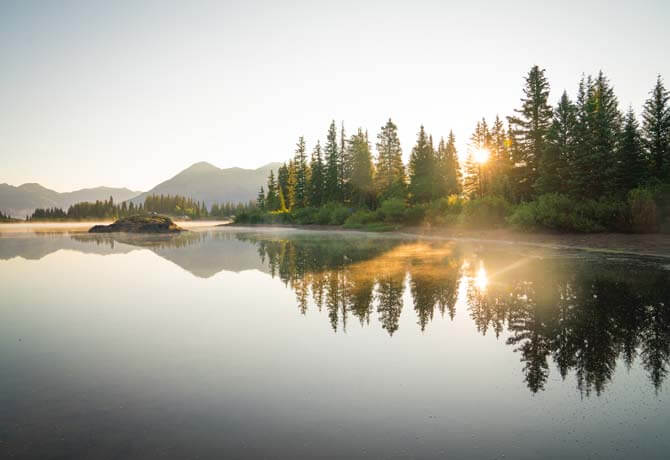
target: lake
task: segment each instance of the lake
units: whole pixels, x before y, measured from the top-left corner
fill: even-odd
[[[670,448],[670,403],[667,378],[670,367],[670,273],[668,260],[525,246],[415,238],[411,236],[279,229],[201,228],[178,236],[89,235],[80,228],[36,228],[15,233],[6,227],[0,235],[0,458],[44,459],[249,458],[388,458],[392,459],[479,458],[667,458]]]

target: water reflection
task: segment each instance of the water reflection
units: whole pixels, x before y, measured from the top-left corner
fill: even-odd
[[[424,331],[436,314],[455,318],[459,289],[466,293],[466,308],[480,334],[493,333],[520,355],[525,384],[534,393],[544,389],[550,373],[550,362],[554,363],[563,380],[572,372],[582,395],[601,394],[612,379],[619,357],[628,368],[638,358],[657,391],[667,376],[670,359],[670,283],[668,272],[641,265],[632,270],[628,263],[613,263],[591,258],[519,258],[498,250],[466,250],[452,243],[443,243],[364,240],[314,244],[300,239],[269,239],[246,234],[244,240],[256,242],[261,259],[267,260],[272,275],[277,276],[296,292],[299,312],[305,314],[311,301],[318,310],[325,308],[333,330],[345,330],[350,316],[369,325],[371,316],[376,313],[380,324],[391,336],[397,331],[408,288],[419,328]]]
[[[306,232],[206,231],[191,232],[174,237],[139,237],[112,235],[43,235],[38,238],[3,238],[0,245],[0,260],[20,256],[36,260],[60,248],[104,255],[147,249],[202,278],[209,278],[221,271],[259,270],[279,279],[295,293],[298,311],[305,315],[311,308],[325,312],[333,332],[346,332],[352,320],[366,327],[382,327],[391,338],[399,331],[401,315],[414,315],[420,332],[425,331],[436,317],[454,320],[459,308],[470,317],[476,331],[483,335],[492,334],[520,357],[524,383],[532,393],[544,390],[553,368],[565,380],[572,374],[581,395],[601,394],[612,380],[617,364],[630,368],[637,360],[658,392],[667,376],[670,362],[670,273],[653,264],[560,254],[529,253],[492,246],[473,246],[440,241],[420,241],[397,237],[384,238],[358,235],[325,235]]]

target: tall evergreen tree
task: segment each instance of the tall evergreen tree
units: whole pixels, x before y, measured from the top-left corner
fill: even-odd
[[[289,210],[297,207],[296,193],[297,173],[295,162],[292,158],[288,163],[288,191],[286,197],[286,204]]]
[[[324,186],[325,182],[324,173],[324,165],[322,157],[320,142],[318,141],[312,153],[310,165],[311,173],[309,184],[309,205],[318,207],[322,205],[324,201]]]
[[[396,125],[389,119],[383,127],[377,137],[377,142],[376,146],[378,154],[376,165],[376,174],[375,178],[377,191],[381,197],[385,198],[390,196],[403,195],[406,180],[405,173],[405,169],[402,160],[402,151]]]
[[[350,151],[347,147],[347,139],[345,133],[344,125],[342,122],[340,133],[339,160],[338,159],[339,169],[340,190],[341,200],[346,203],[351,199],[351,184],[350,184],[352,173],[352,163],[350,155],[349,156]]]
[[[604,194],[616,192],[617,150],[620,137],[621,121],[621,115],[618,109],[618,101],[608,80],[601,71],[595,80],[590,77],[585,81],[580,82],[580,87],[577,103],[577,119],[578,123],[576,152],[572,166],[573,194],[588,198],[598,198]]]
[[[278,185],[278,196],[283,203],[284,204],[280,203],[280,209],[287,209],[290,203],[288,203],[289,195],[289,170],[288,166],[285,162],[283,165],[278,168],[278,179],[277,177]]]
[[[340,180],[339,174],[340,170],[339,165],[339,153],[337,139],[337,133],[335,121],[332,121],[329,128],[326,141],[325,150],[325,186],[323,202],[339,201],[341,199]]]
[[[271,170],[267,181],[267,185],[266,206],[267,210],[271,211],[275,211],[279,208],[278,185],[275,180],[274,172]]]
[[[434,153],[422,124],[418,133],[416,145],[414,146],[410,157],[409,168],[410,181],[409,186],[410,200],[414,203],[421,203],[430,201],[435,198],[435,185],[433,181],[435,166],[435,158]]]
[[[632,107],[630,107],[625,116],[621,138],[619,154],[618,174],[617,175],[619,189],[624,193],[636,187],[645,181],[649,173],[649,169],[644,157],[641,138],[639,129],[639,125]]]
[[[445,179],[445,195],[460,194],[462,190],[462,176],[458,156],[455,137],[452,130],[450,131],[442,158],[443,166],[443,172]]]
[[[577,110],[565,91],[564,91],[554,112],[551,126],[547,138],[547,147],[539,166],[539,176],[535,186],[538,193],[567,192],[569,179],[571,174],[570,165],[574,157],[576,145]]]
[[[303,207],[307,206],[308,190],[308,171],[306,149],[304,138],[301,136],[296,146],[294,161],[295,173],[295,177],[294,200],[293,205],[296,207]]]
[[[538,177],[538,167],[546,146],[546,140],[552,117],[552,109],[548,102],[550,87],[545,75],[545,71],[536,65],[531,68],[525,80],[525,85],[523,91],[524,95],[521,99],[521,108],[516,110],[517,115],[508,118],[516,146],[514,162],[516,170],[515,176],[518,198],[526,199],[531,197],[533,187]]]
[[[367,136],[360,128],[357,133],[350,138],[348,144],[348,156],[351,162],[351,176],[350,180],[351,192],[351,201],[353,205],[360,206],[365,205],[369,207],[374,204],[374,196],[372,156]]]
[[[661,76],[659,74],[654,88],[651,92],[651,97],[645,101],[642,117],[643,122],[642,127],[642,134],[644,145],[648,155],[652,170],[652,176],[662,180],[667,180],[670,176],[670,104],[669,106],[670,95],[664,86]]]
[[[470,150],[466,159],[464,184],[465,192],[471,197],[482,197],[490,192],[489,179],[489,170],[491,158],[486,162],[478,161],[475,155],[476,151],[485,150],[490,152],[492,139],[485,119],[481,119],[477,124],[470,140]]]

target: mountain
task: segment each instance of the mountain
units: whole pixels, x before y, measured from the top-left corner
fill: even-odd
[[[232,202],[247,202],[255,199],[261,186],[265,186],[270,170],[276,170],[282,163],[270,163],[256,169],[231,168],[221,169],[207,162],[198,162],[171,178],[159,184],[150,190],[130,200],[136,203],[144,202],[146,196],[154,194],[173,195],[177,194],[193,198],[198,201],[204,201],[209,208],[213,203]]]
[[[121,202],[134,197],[141,193],[124,188],[101,187],[84,189],[71,192],[61,193],[48,189],[36,183],[28,183],[18,186],[14,186],[4,183],[0,187],[0,210],[14,217],[24,217],[32,213],[35,208],[44,208],[55,207],[66,208],[77,202],[103,200],[108,199],[111,195],[115,201]]]
[[[32,213],[35,208],[61,207],[65,209],[76,202],[104,200],[112,196],[115,202],[130,200],[136,203],[143,203],[147,195],[156,194],[173,195],[177,194],[193,198],[198,201],[204,201],[209,208],[213,203],[234,202],[247,202],[256,198],[260,186],[265,186],[270,170],[276,170],[282,163],[271,163],[256,169],[231,168],[221,169],[207,162],[200,162],[194,164],[181,172],[144,193],[122,188],[99,187],[61,193],[48,189],[36,183],[29,183],[18,186],[0,184],[0,210],[14,217],[24,217]]]

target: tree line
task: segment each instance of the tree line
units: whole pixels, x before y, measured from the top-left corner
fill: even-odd
[[[196,220],[207,218],[228,218],[251,209],[255,208],[255,202],[243,203],[215,203],[208,209],[204,201],[197,201],[181,195],[173,195],[153,194],[146,197],[143,203],[136,204],[131,201],[124,201],[120,203],[115,203],[112,196],[107,200],[98,200],[94,202],[82,202],[71,205],[66,211],[61,208],[37,208],[27,220],[74,220],[97,219],[116,219],[138,214],[158,213],[178,217],[183,217]]]
[[[342,125],[338,131],[334,120],[329,126],[324,144],[317,140],[308,157],[304,136],[299,138],[292,158],[269,176],[257,197],[257,208],[268,213],[302,216],[327,204],[374,211],[389,200],[401,201],[407,208],[418,207],[418,212],[407,211],[410,216],[424,213],[437,201],[451,196],[484,203],[483,212],[495,212],[491,207],[503,207],[507,219],[521,203],[533,205],[519,208],[519,215],[512,221],[522,226],[533,224],[528,219],[538,218],[538,200],[558,214],[575,201],[590,203],[563,225],[597,229],[604,215],[617,213],[619,220],[656,220],[656,214],[670,207],[670,97],[659,75],[645,104],[639,121],[632,107],[622,113],[612,85],[602,71],[595,76],[582,76],[574,99],[565,90],[554,107],[550,102],[550,86],[544,70],[534,65],[525,77],[520,107],[504,121],[497,115],[491,124],[484,117],[478,122],[470,139],[464,165],[460,164],[453,131],[437,141],[421,126],[406,166],[404,162],[396,124],[390,119],[380,128],[376,138],[374,155],[367,130],[360,128],[348,137]],[[542,223],[560,227],[561,223],[546,217]],[[622,228],[632,222],[619,223]]]

